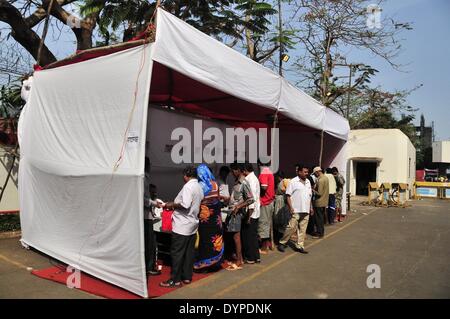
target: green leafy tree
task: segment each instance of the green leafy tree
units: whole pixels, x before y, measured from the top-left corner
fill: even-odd
[[[0,89],[0,145],[10,145],[15,143],[16,141],[17,123],[20,112],[23,107],[24,102],[21,98],[21,89],[20,85],[14,83],[8,86],[3,85]]]
[[[198,0],[194,1],[178,0],[162,0],[161,4],[163,8],[203,32],[214,37],[228,36],[238,39],[242,39],[242,30],[246,29],[258,34],[266,32],[268,21],[265,16],[275,13],[269,4],[261,1],[224,0],[210,1]],[[81,6],[81,12],[85,15],[101,11],[98,20],[100,32],[107,40],[112,33],[121,33],[123,42],[128,40],[146,28],[154,15],[156,2],[137,0],[124,1],[114,0],[107,1],[103,5],[94,0],[85,0]]]
[[[352,107],[351,116],[349,120],[352,129],[383,128],[389,129],[394,128],[400,129],[405,135],[407,135],[417,149],[419,142],[416,136],[416,130],[413,122],[417,109],[408,104],[407,99],[410,94],[419,87],[412,90],[406,91],[387,92],[377,88],[364,87],[352,100]]]
[[[281,58],[282,54],[295,47],[296,43],[294,40],[295,34],[295,30],[288,28],[283,28],[284,23],[281,8],[281,4],[291,2],[287,0],[264,1],[256,0],[238,0],[234,9],[238,15],[243,16],[244,22],[243,27],[238,27],[238,32],[242,37],[236,36],[229,41],[221,40],[231,47],[235,47],[240,41],[243,45],[238,49],[244,52],[251,59],[272,68],[279,67],[281,71]],[[280,59],[274,59],[275,53],[280,51]]]
[[[0,0],[0,20],[8,25],[11,30],[10,35],[37,61],[38,57],[39,47],[42,39],[34,29],[40,23],[47,17],[47,13],[51,3],[50,17],[55,19],[62,23],[63,27],[72,31],[76,39],[78,50],[91,48],[93,44],[94,29],[96,28],[98,16],[107,0],[92,0],[97,5],[97,10],[93,10],[79,19],[75,19],[71,12],[65,9],[72,4],[80,4],[80,1],[72,0],[45,0],[37,2],[32,0]],[[44,43],[40,58],[41,65],[45,65],[56,61],[56,57]]]
[[[21,87],[18,83],[14,83],[9,86],[3,85],[0,89],[0,117],[3,118],[11,118],[11,119],[15,118],[19,115],[21,110],[25,103],[21,98]]]
[[[272,23],[269,18],[277,13],[277,12],[270,3],[260,1],[250,0],[251,1],[239,0],[236,9],[241,11],[244,17],[244,26],[242,30],[244,34],[244,42],[247,56],[251,59],[257,62],[262,63],[273,55],[275,51],[279,48],[279,40],[277,36],[274,37],[270,29]],[[236,43],[239,38],[236,37]]]
[[[50,12],[50,19],[62,22],[62,29],[71,29],[77,41],[77,50],[89,49],[94,45],[95,29],[102,39],[95,44],[104,45],[128,40],[144,30],[154,15],[156,1],[138,0],[121,1],[117,0],[54,0]],[[268,3],[260,1],[224,0],[209,1],[201,0],[161,0],[163,8],[203,32],[219,39],[224,36],[239,39],[244,39],[243,30],[247,30],[255,35],[255,39],[268,30],[268,16],[275,12]],[[12,37],[37,60],[38,50],[42,38],[32,29],[45,19],[50,6],[51,0],[45,0],[38,2],[27,0],[0,0],[0,21],[4,22],[10,26]],[[56,61],[56,57],[44,43],[41,55],[42,66]],[[80,7],[81,18],[77,20],[70,11],[69,5]]]

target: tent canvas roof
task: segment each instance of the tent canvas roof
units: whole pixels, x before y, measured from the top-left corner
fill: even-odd
[[[310,130],[321,130],[339,139],[346,140],[349,130],[348,121],[332,110],[327,108],[274,72],[218,41],[199,31],[159,7],[157,17],[156,41],[152,51],[152,59],[155,63],[152,77],[150,103],[171,105],[188,112],[199,114],[215,119],[224,120],[237,126],[258,126],[263,127],[272,126],[274,114],[278,113],[278,126],[301,131]],[[147,40],[138,40],[112,46],[79,52],[72,56],[43,68],[48,69],[80,62],[114,53],[144,44]]]

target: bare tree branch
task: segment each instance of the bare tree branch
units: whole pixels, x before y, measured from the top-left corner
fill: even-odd
[[[35,12],[26,18],[24,19],[26,24],[31,28],[35,26],[45,18],[46,14],[46,8],[48,5],[48,1],[43,1],[43,4],[45,4],[45,8],[44,6],[40,6]],[[53,9],[51,13],[54,15],[56,5],[60,7],[62,7],[66,5],[74,2],[78,0],[58,0],[54,5]]]
[[[19,43],[37,60],[38,56],[39,43],[41,39],[25,22],[19,10],[11,4],[5,0],[0,0],[0,20],[6,23],[11,26],[11,34],[14,39]],[[56,61],[56,58],[50,50],[44,45],[42,49],[41,56],[41,62],[44,64],[48,64]]]

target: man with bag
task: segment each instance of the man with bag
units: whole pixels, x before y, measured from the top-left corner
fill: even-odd
[[[168,288],[180,287],[183,283],[188,284],[192,281],[194,258],[196,235],[198,229],[200,205],[204,195],[203,190],[197,179],[197,171],[195,167],[189,166],[183,170],[183,179],[185,183],[182,189],[173,202],[164,204],[163,208],[170,210],[174,210],[172,217],[172,228],[171,249],[170,253],[172,262],[171,276],[169,280],[160,283],[160,286]]]
[[[338,222],[341,222],[342,205],[342,201],[344,192],[345,179],[344,178],[339,172],[337,167],[333,167],[332,169],[332,173],[334,176],[336,180],[337,189],[336,194],[336,211],[338,218]]]
[[[249,228],[248,206],[254,203],[254,197],[251,191],[250,186],[244,175],[244,164],[240,163],[234,163],[230,165],[232,173],[236,179],[232,192],[229,203],[232,208],[231,214],[227,217],[226,224],[226,231],[233,234],[233,239],[235,244],[236,260],[234,263],[230,263],[226,270],[237,270],[242,269],[243,262],[243,257],[242,246],[248,244],[245,229]],[[241,229],[243,233],[242,236],[243,236],[244,244],[241,240]],[[256,234],[256,226],[254,226],[255,232]]]
[[[317,232],[313,237],[315,239],[320,239],[324,237],[324,230],[325,210],[328,205],[329,201],[329,182],[327,177],[323,173],[322,168],[318,166],[314,168],[313,172],[318,179],[315,188],[314,214],[315,223]]]
[[[312,192],[311,184],[307,177],[309,172],[307,167],[304,165],[299,165],[297,172],[297,177],[293,178],[289,183],[286,190],[287,201],[287,205],[291,214],[291,218],[282,238],[279,242],[278,249],[279,251],[284,252],[288,242],[293,234],[297,231],[297,242],[295,246],[297,251],[304,254],[308,253],[304,248],[304,243],[309,216],[314,214],[311,204]]]

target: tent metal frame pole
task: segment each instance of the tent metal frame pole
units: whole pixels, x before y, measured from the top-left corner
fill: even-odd
[[[320,149],[319,162],[319,166],[322,167],[323,154],[324,142],[324,132],[325,131],[321,130],[321,136]]]
[[[154,18],[154,23],[156,29],[157,27],[157,11],[159,7],[160,9],[161,5],[161,0],[157,0],[156,3],[154,11],[154,16],[152,17],[152,21]]]
[[[7,177],[3,186],[1,190],[0,197],[0,203],[3,197],[3,196],[8,184],[14,168],[17,156],[17,152],[19,147],[19,145],[17,144],[12,153],[12,163],[8,171]]]
[[[278,0],[278,20],[279,36],[279,40],[278,38],[279,44],[279,75],[282,76],[283,76],[283,57],[284,51],[282,37],[283,31],[282,12],[281,0]]]
[[[273,124],[272,128],[274,133],[276,128],[277,128],[278,122],[278,109],[277,109],[274,115]],[[271,142],[271,164],[273,161],[273,154],[274,146],[273,148],[274,142],[274,137],[272,133]]]
[[[275,129],[277,128],[278,122],[278,109],[277,109],[274,115],[273,124],[273,134],[271,134],[271,165],[273,164],[273,160],[274,144],[275,143],[274,139]],[[271,248],[274,249],[275,245],[274,238],[274,234],[273,223],[271,223],[270,232]]]
[[[88,54],[106,51],[110,49],[114,49],[123,50],[141,45],[149,43],[154,42],[153,39],[139,39],[141,40],[130,41],[111,45],[107,46],[97,47],[89,49],[83,50],[68,57],[49,64],[43,67],[46,69],[50,69],[56,67],[60,64],[65,62],[69,62],[73,60],[78,57]]]

